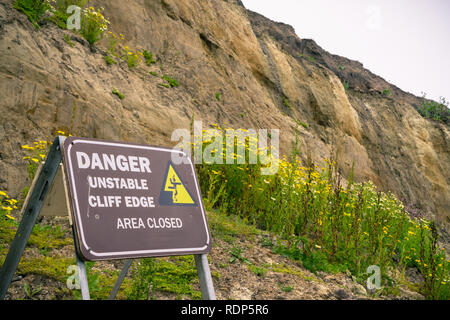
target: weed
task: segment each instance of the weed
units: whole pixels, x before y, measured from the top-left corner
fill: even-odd
[[[153,71],[152,71],[148,73],[155,77],[159,77],[158,73]]]
[[[286,293],[288,293],[292,291],[293,289],[293,287],[291,286],[280,286],[280,290]]]
[[[282,102],[284,106],[288,108],[288,109],[292,111],[293,109],[288,98],[283,96],[282,98]]]
[[[237,260],[239,260],[239,261],[247,264],[251,264],[251,262],[249,260],[242,256],[242,248],[236,247],[236,246],[231,249],[230,254],[231,256],[229,260],[229,263],[233,263]]]
[[[439,102],[435,102],[427,99],[425,93],[422,98],[422,104],[418,110],[419,114],[425,118],[430,119],[448,124],[450,124],[450,115],[449,102],[443,97],[441,97]]]
[[[308,124],[298,120],[296,120],[296,124],[303,127],[303,128],[308,129],[309,127],[309,125]]]
[[[80,32],[83,37],[88,41],[91,46],[103,38],[104,33],[107,29],[110,22],[103,16],[101,9],[96,10],[92,7],[88,7],[83,10],[81,22],[81,27]]]
[[[30,285],[26,282],[24,282],[24,290],[26,294],[26,296],[30,299],[35,300],[35,298],[34,296],[39,293],[42,289],[43,288],[39,287],[36,289],[32,289]]]
[[[155,63],[158,62],[154,59],[153,58],[153,54],[149,52],[146,50],[145,49],[142,53],[147,65],[150,66],[150,65]]]
[[[343,87],[344,87],[345,91],[348,91],[349,87],[349,82],[346,80],[345,79],[342,83]]]
[[[267,269],[263,267],[259,267],[254,265],[248,265],[248,267],[256,276],[260,277],[264,277],[267,273]]]
[[[216,92],[215,95],[216,100],[220,102],[221,100],[221,93],[220,92]]]
[[[66,34],[65,33],[63,37],[65,41],[69,46],[73,47],[75,46],[74,42],[71,41],[69,36]]]
[[[47,11],[52,9],[51,2],[48,0],[16,0],[13,4],[14,8],[24,13],[28,18],[31,23],[37,28],[39,28],[39,24],[41,20],[41,18]]]
[[[382,93],[384,96],[391,96],[391,91],[387,88],[385,88]]]
[[[120,100],[122,100],[126,97],[124,95],[117,90],[115,88],[114,90],[113,88],[112,93],[119,97]]]
[[[166,75],[163,75],[162,78],[163,79],[167,81],[170,87],[178,87],[179,85],[178,81],[177,80],[170,77]]]
[[[286,157],[279,160],[279,171],[271,176],[261,176],[260,171],[262,164],[238,164],[236,154],[235,163],[230,165],[196,165],[202,193],[212,200],[210,206],[225,213],[234,212],[244,221],[252,222],[255,226],[278,234],[278,242],[271,247],[274,252],[302,262],[303,266],[311,271],[342,272],[350,271],[357,278],[366,272],[368,265],[378,265],[383,276],[390,267],[402,271],[406,266],[417,267],[427,280],[423,291],[426,296],[432,298],[448,298],[450,282],[449,276],[450,262],[445,259],[445,251],[438,249],[432,222],[410,218],[403,205],[393,194],[380,192],[371,181],[356,184],[351,174],[347,179],[347,185],[343,185],[336,161],[332,159],[326,159],[320,166],[313,163],[309,157],[304,161],[297,160],[298,152],[293,150],[290,162]],[[242,253],[242,249],[235,247],[231,250],[230,264],[236,261],[247,262]],[[242,146],[247,151],[252,149],[252,142],[249,138]],[[212,142],[205,138],[201,143],[203,150]],[[389,279],[384,276],[382,285],[389,286]]]
[[[112,57],[107,54],[103,56],[104,59],[107,65],[110,65],[117,64],[116,60],[112,58]]]
[[[138,299],[142,299],[146,300],[151,299],[154,291],[162,291],[176,294],[179,299],[185,296],[194,299],[201,299],[201,293],[194,289],[192,285],[198,278],[193,256],[180,256],[167,259],[156,259],[152,258],[140,259],[132,271],[132,281],[128,295],[128,299],[134,300]]]
[[[81,8],[86,4],[86,0],[52,0],[50,1],[54,4],[53,11],[53,16],[49,17],[49,20],[54,23],[59,27],[62,29],[67,29],[67,25],[66,24],[70,16],[71,15],[67,13],[67,9],[72,5],[77,6]]]

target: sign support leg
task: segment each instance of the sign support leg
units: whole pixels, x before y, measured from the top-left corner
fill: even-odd
[[[59,136],[54,141],[43,167],[36,181],[35,188],[29,191],[31,195],[23,213],[22,219],[19,226],[14,239],[11,245],[4,263],[0,272],[0,300],[3,300],[16,270],[36,221],[43,204],[45,197],[48,192],[52,182],[55,176],[61,161],[61,153]]]
[[[127,259],[116,282],[112,291],[108,299],[109,300],[114,300],[126,275],[131,265],[133,260],[131,259]]]
[[[90,296],[88,284],[87,274],[86,267],[84,261],[82,261],[78,255],[78,253],[76,253],[76,257],[78,268],[78,272],[81,290],[82,298],[84,300],[90,300]]]
[[[201,291],[203,300],[216,300],[216,298],[209,266],[207,256],[205,253],[200,255],[196,255],[194,256],[198,274],[199,278],[200,286]]]

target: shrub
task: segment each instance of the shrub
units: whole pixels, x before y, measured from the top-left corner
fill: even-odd
[[[355,183],[351,174],[348,183],[344,186],[335,161],[326,159],[320,169],[311,160],[301,161],[296,159],[297,152],[293,152],[290,162],[285,157],[279,161],[279,171],[272,176],[264,176],[260,174],[261,163],[253,165],[236,163],[231,165],[207,164],[197,165],[200,185],[206,203],[212,207],[227,213],[233,213],[263,229],[277,233],[282,240],[272,249],[277,252],[302,261],[304,266],[312,271],[343,272],[348,270],[359,279],[363,279],[368,266],[377,265],[384,276],[382,285],[389,286],[388,270],[396,269],[401,272],[408,266],[416,266],[426,279],[421,292],[428,298],[450,299],[450,261],[446,260],[444,251],[438,248],[433,223],[429,221],[410,218],[403,205],[393,194],[380,192],[372,182]],[[245,150],[252,150],[254,141],[247,139],[245,143]],[[207,148],[211,140],[203,140],[202,149]],[[241,155],[233,154],[237,160]],[[236,141],[234,151],[238,146]]]
[[[161,78],[165,80],[169,83],[170,87],[178,87],[179,85],[179,84],[177,80],[170,77],[166,75],[165,75]]]
[[[37,28],[39,27],[39,23],[43,14],[50,10],[54,9],[51,4],[50,0],[16,0],[13,5],[14,8],[24,13],[28,18],[31,23]]]
[[[117,63],[112,57],[107,54],[104,57],[104,59],[108,66],[109,65],[117,64]]]
[[[143,56],[145,60],[147,65],[150,65],[156,63],[156,60],[153,59],[153,54],[149,52],[146,50],[145,49],[142,53]]]
[[[102,14],[103,9],[96,10],[92,7],[88,7],[83,10],[81,22],[81,27],[80,32],[83,37],[92,45],[98,41],[102,39],[104,33],[107,29],[110,22],[105,18]]]
[[[448,107],[449,103],[447,102],[445,98],[441,97],[439,103],[431,100],[427,100],[424,94],[423,98],[422,103],[418,110],[419,114],[426,118],[431,119],[448,124],[450,124],[450,111]]]
[[[63,29],[67,29],[67,25],[66,24],[68,20],[71,15],[67,13],[67,9],[71,6],[73,5],[78,7],[83,8],[86,3],[86,0],[51,0],[54,5],[53,15],[54,16],[49,19],[61,28]]]
[[[346,92],[349,88],[349,82],[345,80],[342,82],[342,83],[345,90]]]
[[[128,51],[126,57],[127,64],[130,69],[137,67],[141,61],[141,56],[140,58],[141,53],[137,51],[136,52]]]

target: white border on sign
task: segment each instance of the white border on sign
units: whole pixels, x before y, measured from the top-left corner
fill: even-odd
[[[191,160],[184,152],[177,150],[173,150],[154,147],[107,142],[84,140],[77,139],[79,140],[73,140],[67,150],[68,164],[73,185],[74,199],[75,207],[80,229],[80,235],[82,243],[87,251],[88,251],[93,255],[98,257],[113,256],[117,256],[129,254],[137,255],[144,254],[173,253],[187,251],[192,251],[192,252],[205,250],[208,246],[210,242],[210,236],[207,224],[206,217],[201,199],[200,191],[197,180],[195,177],[195,170]],[[184,157],[188,158],[192,171],[197,192],[197,196],[201,210],[205,229],[207,236],[207,241],[205,246],[197,248],[189,248],[169,249],[159,250],[161,249],[151,250],[140,250],[130,251],[112,252],[102,253],[94,252],[88,245],[85,238],[82,224],[81,215],[78,203],[77,190],[74,177],[74,171],[72,167],[71,155],[70,150],[75,143],[96,144],[111,146],[159,151],[174,153],[181,153]]]

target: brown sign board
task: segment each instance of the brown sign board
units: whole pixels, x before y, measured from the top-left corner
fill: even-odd
[[[186,157],[181,151],[149,146],[82,138],[68,137],[63,146],[63,160],[68,189],[72,219],[76,236],[77,251],[83,259],[92,261],[117,259],[196,254],[204,254],[210,251],[212,243],[195,170],[191,160],[188,157],[186,163],[176,164],[171,160],[174,153]]]

